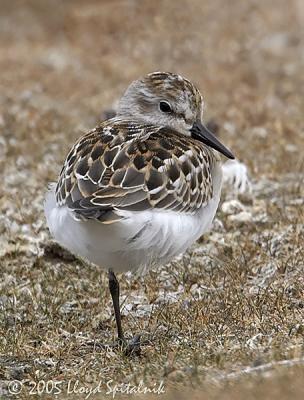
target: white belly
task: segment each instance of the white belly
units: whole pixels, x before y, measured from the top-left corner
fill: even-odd
[[[217,166],[214,171],[213,179],[214,183],[214,195],[208,205],[202,208],[194,215],[180,214],[169,211],[152,210],[139,212],[123,212],[124,219],[108,225],[93,220],[83,221],[77,221],[70,210],[65,206],[57,207],[55,200],[54,186],[47,195],[45,205],[45,212],[50,232],[59,243],[73,253],[105,269],[111,269],[118,272],[125,272],[131,270],[144,270],[151,265],[158,264],[165,264],[174,257],[183,252],[204,233],[210,229],[220,198],[221,176],[221,167]]]

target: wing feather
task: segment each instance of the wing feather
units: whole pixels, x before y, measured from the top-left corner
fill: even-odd
[[[215,158],[212,151],[207,147],[168,128],[164,128],[125,121],[115,118],[105,122],[79,139],[69,153],[62,169],[56,189],[56,197],[58,205],[66,205],[75,213],[75,217],[81,219],[95,219],[105,223],[111,223],[121,219],[119,210],[142,211],[153,208],[161,210],[177,210],[188,213],[193,213],[199,208],[205,205],[212,197],[212,185],[211,172]]]

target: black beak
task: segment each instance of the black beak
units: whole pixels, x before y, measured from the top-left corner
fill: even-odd
[[[193,138],[200,141],[218,151],[224,155],[228,158],[233,159],[235,158],[233,154],[214,136],[214,134],[209,131],[200,121],[196,121],[193,125],[193,126],[190,130]]]

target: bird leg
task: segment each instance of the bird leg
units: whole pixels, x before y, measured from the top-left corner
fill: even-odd
[[[119,299],[120,292],[119,283],[113,271],[109,269],[108,275],[109,283],[109,287],[112,299],[113,304],[116,323],[118,336],[118,340],[123,343],[124,339],[121,322],[120,304]]]
[[[125,345],[125,355],[135,354],[140,355],[140,335],[136,335],[130,343],[126,343],[123,333],[121,321],[120,304],[119,300],[119,296],[120,292],[119,283],[113,271],[109,269],[108,274],[109,284],[109,288],[111,295],[113,304],[117,330],[119,344]]]

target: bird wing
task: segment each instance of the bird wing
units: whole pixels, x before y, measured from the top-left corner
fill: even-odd
[[[98,127],[92,130],[79,139],[69,153],[63,166],[56,189],[56,198],[58,206],[65,205],[74,212],[76,217],[82,219],[95,219],[105,223],[110,223],[120,219],[122,210],[135,211],[142,211],[153,208],[164,210],[174,210],[187,213],[193,213],[199,208],[207,204],[212,196],[212,186],[211,171],[214,158],[212,150],[188,138],[169,128],[112,119],[103,123]]]

